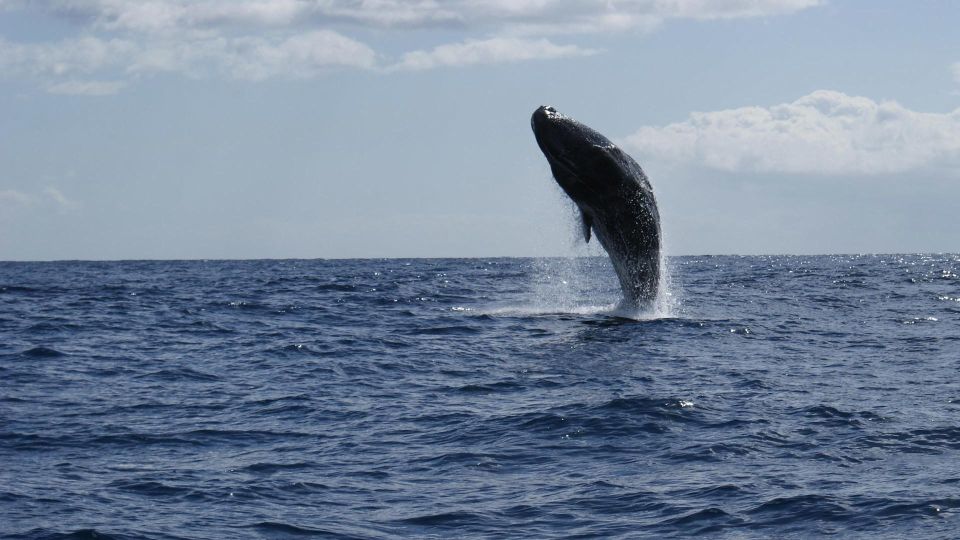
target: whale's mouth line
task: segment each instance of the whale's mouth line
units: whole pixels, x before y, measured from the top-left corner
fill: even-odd
[[[576,165],[576,160],[570,155],[573,153],[569,148],[569,144],[556,143],[556,134],[551,134],[547,129],[538,129],[534,123],[534,131],[539,147],[551,165],[558,165],[563,168],[565,172],[577,178],[578,181],[583,182]]]
[[[571,181],[576,184],[578,190],[581,190],[585,193],[594,194],[598,191],[593,183],[585,179],[582,175],[577,172],[574,165],[574,161],[565,154],[558,156],[550,153],[550,158],[554,166],[559,166],[566,174],[566,181]],[[583,210],[583,202],[574,200],[577,207]]]
[[[557,178],[558,183],[562,186],[564,181],[574,183],[578,189],[586,193],[597,194],[597,187],[594,182],[589,181],[587,177],[582,173],[583,168],[582,164],[578,164],[575,154],[577,153],[572,150],[561,150],[549,144],[548,136],[544,135],[545,141],[540,144],[541,149],[551,166],[560,169],[564,174],[564,180]],[[578,207],[582,209],[583,207],[582,201],[575,201]],[[594,144],[595,147],[601,147]]]
[[[561,152],[557,154],[551,153],[550,158],[555,162],[563,167],[565,171],[576,177],[577,179],[582,181],[575,168],[574,160],[570,158],[568,152]]]

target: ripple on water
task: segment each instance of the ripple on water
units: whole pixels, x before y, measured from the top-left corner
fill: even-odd
[[[52,348],[42,346],[38,346],[26,350],[20,353],[23,357],[32,358],[54,358],[66,356],[67,354]]]

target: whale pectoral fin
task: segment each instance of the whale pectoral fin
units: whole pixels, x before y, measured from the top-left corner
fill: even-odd
[[[581,210],[582,226],[582,232],[585,242],[589,243],[591,236],[592,218],[587,215],[586,213]]]

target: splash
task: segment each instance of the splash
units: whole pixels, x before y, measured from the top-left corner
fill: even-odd
[[[661,239],[660,264],[661,274],[658,286],[658,292],[652,311],[656,318],[675,318],[679,316],[681,305],[681,300],[680,289],[674,282],[673,277],[675,274],[673,264],[667,256],[667,239],[665,234],[661,232]]]
[[[587,314],[594,314],[615,308],[619,300],[616,284],[605,279],[606,261],[594,257],[582,256],[561,257],[534,260],[532,272],[533,279],[531,301],[536,308],[545,312]]]
[[[532,280],[530,291],[521,298],[506,300],[503,304],[473,311],[482,315],[529,317],[559,315],[592,316],[606,316],[638,320],[676,318],[681,302],[673,283],[673,267],[666,254],[666,238],[661,235],[660,269],[661,273],[656,300],[652,305],[640,308],[624,304],[622,291],[608,255],[598,241],[584,242],[579,208],[555,183],[551,183],[550,196],[538,198],[539,206],[533,207],[536,213],[543,216],[540,227],[535,230],[541,244],[548,245],[550,238],[555,236],[558,228],[565,228],[569,240],[566,256],[534,259],[528,270]],[[556,205],[567,207],[567,218],[557,223]]]
[[[614,271],[605,252],[600,255],[585,255],[586,248],[582,246],[580,256],[536,259],[531,262],[530,274],[532,279],[530,292],[520,301],[476,311],[483,315],[527,317],[565,315],[586,316],[607,316],[641,321],[674,318],[679,305],[679,299],[673,290],[672,269],[667,258],[661,254],[661,265],[662,273],[656,301],[648,307],[638,308],[624,303],[621,290]]]
[[[505,306],[477,311],[478,314],[494,316],[521,317],[531,317],[565,315],[592,316],[605,315],[616,316],[617,303],[609,305],[583,305],[566,308],[557,306],[541,306],[531,305]]]

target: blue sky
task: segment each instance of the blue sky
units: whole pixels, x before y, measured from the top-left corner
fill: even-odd
[[[960,251],[956,220],[960,199],[960,10],[954,2],[771,0],[275,0],[49,0],[0,0],[0,260],[181,258],[507,256],[597,253],[576,243],[575,214],[555,184],[529,129],[529,115],[540,104],[550,104],[617,141],[645,167],[657,193],[669,254]]]

